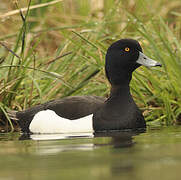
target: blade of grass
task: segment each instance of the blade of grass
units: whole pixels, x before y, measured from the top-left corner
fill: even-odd
[[[29,7],[25,8],[21,8],[20,10],[14,10],[6,13],[2,15],[0,15],[0,18],[4,18],[17,14],[21,12],[19,11],[24,12],[28,11],[28,8],[30,10],[40,8],[51,5],[64,1],[62,0],[53,0],[53,1],[45,3],[37,4],[38,5],[33,5]]]

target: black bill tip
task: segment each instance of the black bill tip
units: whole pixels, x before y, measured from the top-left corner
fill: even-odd
[[[162,66],[162,64],[158,62],[157,62],[155,66],[163,67]]]

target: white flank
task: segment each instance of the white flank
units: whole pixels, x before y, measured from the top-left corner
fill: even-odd
[[[89,132],[93,132],[93,127],[92,120],[93,114],[89,115],[79,119],[73,120],[66,119],[59,116],[53,111],[51,110],[44,110],[39,112],[34,116],[34,117],[29,127],[30,131],[33,133],[49,134],[49,133],[53,134],[54,133],[74,133]]]

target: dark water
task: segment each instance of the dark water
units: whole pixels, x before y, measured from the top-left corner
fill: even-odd
[[[58,135],[48,136],[34,136],[31,138],[38,139],[36,140],[19,140],[20,136],[19,134],[0,134],[0,180],[57,180],[71,179],[74,180],[78,179],[93,180],[99,179],[110,180],[115,180],[119,179],[128,180],[158,180],[162,179],[167,180],[180,180],[181,166],[181,127],[168,127],[164,128],[148,129],[147,132],[139,134],[133,134],[129,132],[119,132],[108,134],[98,134],[96,138],[87,133],[87,137],[82,137],[79,135],[74,135],[74,137],[67,135],[62,136]],[[39,139],[46,139],[50,138],[55,140],[38,140]],[[102,136],[109,136],[107,137],[100,137]]]

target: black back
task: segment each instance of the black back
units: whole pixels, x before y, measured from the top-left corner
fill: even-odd
[[[35,114],[39,112],[40,111],[49,109],[54,111],[60,116],[67,119],[74,120],[88,115],[93,113],[103,105],[103,104],[106,99],[102,97],[94,96],[73,96],[71,97],[66,97],[58,100],[54,100],[47,102],[47,103],[35,106],[26,110],[17,112],[16,115],[17,119],[19,119],[19,124],[23,132],[29,133],[29,126]]]

